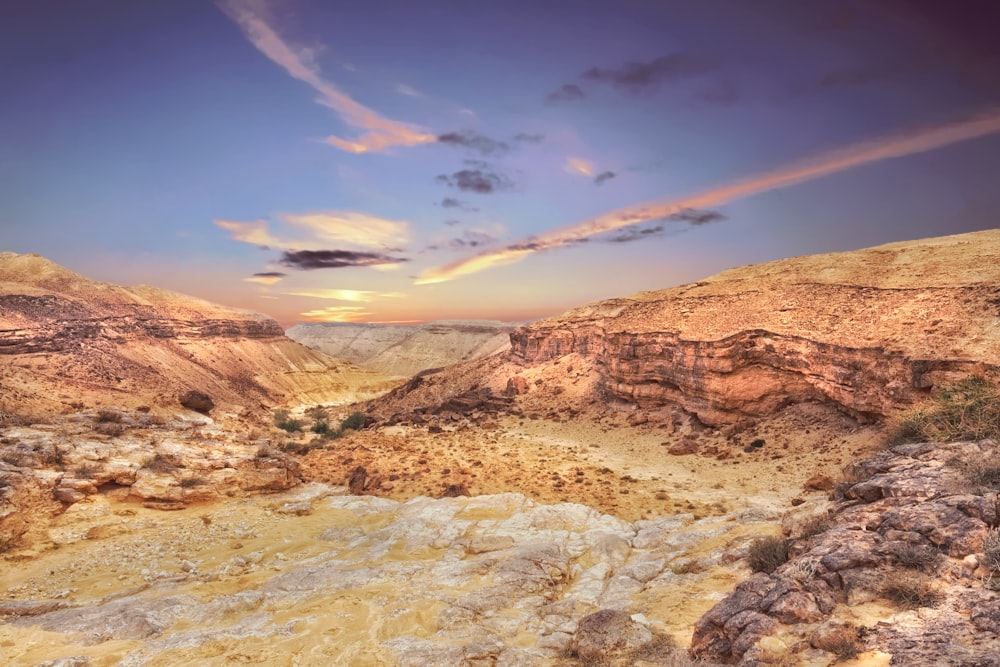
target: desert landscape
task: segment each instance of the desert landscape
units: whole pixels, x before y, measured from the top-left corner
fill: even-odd
[[[1000,667],[1000,4],[995,0],[711,0],[368,0],[356,3],[315,0],[3,0],[0,12],[0,667],[722,667]]]
[[[37,256],[0,255],[4,313],[0,541],[4,566],[0,642],[8,665],[198,664],[487,665],[614,664],[989,664],[1000,627],[997,550],[997,444],[980,433],[934,443],[899,430],[962,382],[997,395],[999,280],[990,258],[1000,255],[1000,232],[989,231],[746,266],[676,288],[594,303],[511,331],[509,348],[395,381],[288,341],[273,321],[151,288],[124,289],[84,278]],[[915,600],[885,587],[895,580],[914,587]],[[997,406],[992,404],[981,427],[996,429]]]

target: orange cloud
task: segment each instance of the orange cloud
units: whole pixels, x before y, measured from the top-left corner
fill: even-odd
[[[563,168],[568,173],[582,175],[588,177],[593,177],[595,172],[592,163],[584,159],[570,157],[572,158],[568,158]]]
[[[328,322],[356,322],[373,313],[368,312],[364,312],[364,307],[360,306],[333,306],[327,308],[312,310],[301,313],[301,316],[311,321]]]
[[[353,141],[334,136],[327,137],[325,141],[334,146],[353,153],[362,153],[382,150],[395,145],[410,146],[436,141],[436,135],[415,126],[386,118],[357,102],[323,79],[314,63],[314,52],[307,49],[294,49],[287,43],[256,13],[248,0],[224,0],[219,6],[241,29],[251,44],[272,61],[282,67],[288,74],[312,87],[320,96],[318,102],[334,110],[348,125],[367,132]]]
[[[216,225],[230,232],[232,239],[258,246],[286,250],[318,250],[345,246],[386,249],[406,243],[409,239],[409,222],[389,220],[361,213],[346,211],[326,211],[306,214],[282,214],[277,217],[280,223],[298,228],[308,235],[304,238],[293,238],[278,236],[271,232],[269,222],[262,220],[248,222],[225,220],[214,220]]]
[[[426,270],[416,279],[415,284],[426,284],[442,282],[500,265],[517,261],[536,252],[570,245],[601,233],[635,224],[662,219],[688,209],[702,209],[716,207],[740,198],[789,186],[874,162],[928,151],[1000,132],[1000,110],[993,110],[962,121],[922,128],[885,138],[859,143],[812,159],[673,201],[638,205],[609,212],[586,221],[531,237],[498,250],[481,254],[440,267]]]

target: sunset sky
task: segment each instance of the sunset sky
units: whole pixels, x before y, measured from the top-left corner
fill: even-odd
[[[731,266],[1000,226],[1000,3],[990,0],[911,0],[803,2],[796,0],[364,0],[3,0],[0,14],[0,250],[38,253],[90,277],[125,285],[146,283],[269,314],[288,326],[298,321],[412,322],[448,318],[534,319],[599,299],[690,282]]]

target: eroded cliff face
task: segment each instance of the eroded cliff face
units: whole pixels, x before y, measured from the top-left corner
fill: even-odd
[[[4,387],[0,412],[61,410],[82,405],[175,406],[179,395],[191,389],[205,391],[228,410],[252,409],[284,402],[342,402],[368,397],[392,385],[385,378],[302,346],[285,337],[280,324],[260,314],[225,307],[149,286],[125,288],[85,278],[38,256],[0,253],[0,382]]]
[[[712,426],[771,414],[785,405],[806,401],[829,401],[861,419],[879,417],[962,375],[1000,371],[1000,230],[884,246],[866,250],[785,260],[728,271],[695,284],[596,303],[512,332],[512,358],[533,367],[573,353],[593,360],[601,375],[603,389],[609,396],[645,407],[677,404]]]

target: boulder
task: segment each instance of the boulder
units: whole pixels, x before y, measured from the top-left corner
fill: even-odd
[[[215,406],[213,399],[207,394],[197,390],[189,390],[180,397],[179,401],[182,406],[188,409],[207,415]]]
[[[602,609],[581,619],[571,642],[571,650],[583,664],[599,664],[616,657],[621,657],[628,652],[638,649],[652,641],[653,636],[649,629],[632,619],[630,615],[624,611],[609,609]]]

